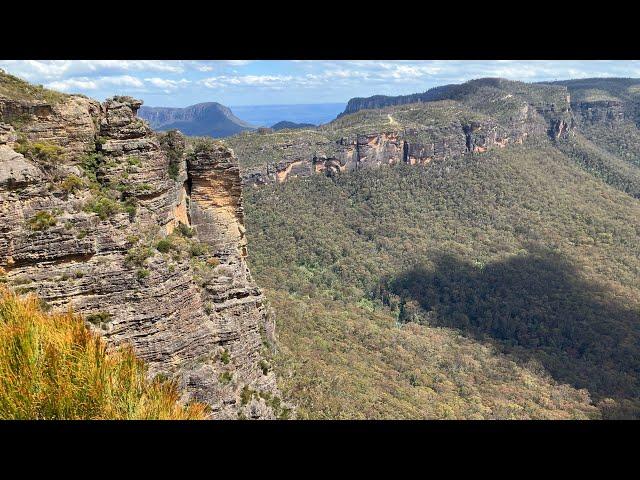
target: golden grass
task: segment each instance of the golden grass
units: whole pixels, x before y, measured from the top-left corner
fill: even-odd
[[[21,297],[0,286],[0,419],[203,419],[206,415],[206,406],[202,404],[180,405],[178,388],[174,382],[146,379],[147,368],[143,361],[137,358],[130,347],[107,350],[103,340],[88,330],[81,317],[72,313],[44,313],[40,300],[34,296]]]

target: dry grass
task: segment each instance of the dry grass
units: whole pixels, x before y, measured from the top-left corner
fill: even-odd
[[[81,317],[71,313],[45,313],[37,296],[20,297],[0,286],[0,419],[203,419],[206,415],[205,405],[199,404],[182,406],[178,403],[179,393],[174,382],[147,379],[145,363],[135,357],[131,348],[127,347],[107,351],[105,343],[87,329]]]

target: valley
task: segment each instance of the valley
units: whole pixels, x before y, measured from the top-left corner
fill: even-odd
[[[282,349],[276,363],[283,390],[301,403],[301,413],[310,417],[439,418],[445,410],[449,418],[551,418],[565,407],[526,403],[533,398],[557,398],[559,385],[586,393],[604,418],[637,418],[639,402],[640,256],[637,239],[640,232],[640,203],[634,186],[639,172],[634,154],[637,131],[632,104],[624,117],[610,113],[610,105],[582,105],[577,113],[567,91],[559,91],[549,106],[514,118],[511,111],[526,111],[511,97],[515,110],[467,96],[471,108],[450,101],[405,105],[348,114],[318,129],[237,136],[227,140],[239,156],[247,189],[247,231],[253,270],[275,308]],[[439,156],[434,150],[412,163],[398,140],[411,127],[445,145]],[[509,390],[505,367],[536,380],[537,394]],[[250,172],[278,170],[283,155],[292,166],[288,175],[256,183]],[[376,139],[373,145],[358,141],[351,161],[340,138],[350,135]],[[311,168],[322,154],[348,167],[331,171]],[[451,350],[426,359],[423,352],[436,350],[444,335]],[[479,125],[468,138],[462,120]],[[461,367],[456,349],[465,350],[469,360]],[[508,91],[536,86],[510,84]],[[503,98],[510,93],[488,92],[494,98]],[[390,115],[402,129],[391,130]],[[438,378],[458,385],[438,386]],[[535,101],[545,98],[534,90]],[[367,403],[366,414],[357,409]]]
[[[211,101],[184,108],[147,107],[130,95],[115,95],[101,102],[84,95],[57,92],[0,71],[0,327],[6,345],[22,342],[39,355],[24,355],[26,349],[0,348],[0,418],[166,418],[263,419],[638,419],[640,408],[640,79],[606,78],[527,83],[499,78],[481,78],[408,95],[357,97],[344,104],[264,105],[249,115]],[[134,383],[120,382],[126,401],[101,388],[124,371]],[[272,82],[289,77],[220,77],[219,82]],[[29,365],[37,365],[37,386],[5,379],[28,378]],[[93,375],[90,393],[84,375]]]

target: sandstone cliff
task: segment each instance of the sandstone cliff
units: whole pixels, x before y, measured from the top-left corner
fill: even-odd
[[[102,104],[80,96],[66,96],[54,103],[0,97],[0,154],[0,278],[20,292],[34,292],[55,309],[75,308],[112,345],[131,343],[138,355],[150,364],[150,374],[175,377],[183,390],[183,401],[203,401],[210,405],[212,418],[274,418],[288,413],[280,401],[272,371],[263,353],[273,342],[273,327],[260,290],[255,284],[247,267],[241,184],[236,158],[231,150],[215,143],[200,145],[196,150],[187,148],[181,134],[156,135],[136,114],[141,102],[128,97],[113,97]]]
[[[417,103],[415,98],[401,97],[398,101],[399,106],[361,110],[354,107],[354,113],[343,115],[329,124],[301,133],[292,132],[271,134],[265,133],[259,141],[256,134],[247,133],[226,140],[239,153],[243,169],[243,179],[246,184],[257,185],[273,182],[282,182],[293,177],[322,173],[330,175],[343,171],[402,163],[413,164],[425,164],[470,153],[482,153],[492,148],[500,148],[532,138],[548,136],[556,140],[567,137],[575,121],[570,105],[570,97],[565,87],[531,85],[497,79],[483,79],[460,85],[452,85],[435,89]],[[405,99],[414,102],[405,104]]]

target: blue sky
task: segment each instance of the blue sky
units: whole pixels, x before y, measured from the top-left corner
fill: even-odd
[[[81,93],[100,100],[115,95],[129,95],[143,99],[146,105],[180,107],[207,101],[216,101],[226,105],[302,104],[309,103],[344,102],[353,97],[379,94],[394,95],[421,92],[438,85],[463,82],[470,79],[490,76],[526,81],[536,81],[591,77],[640,77],[640,61],[360,61],[325,61],[321,60],[289,61],[236,60],[217,61],[102,60],[0,61],[0,68],[29,81],[68,93]]]

